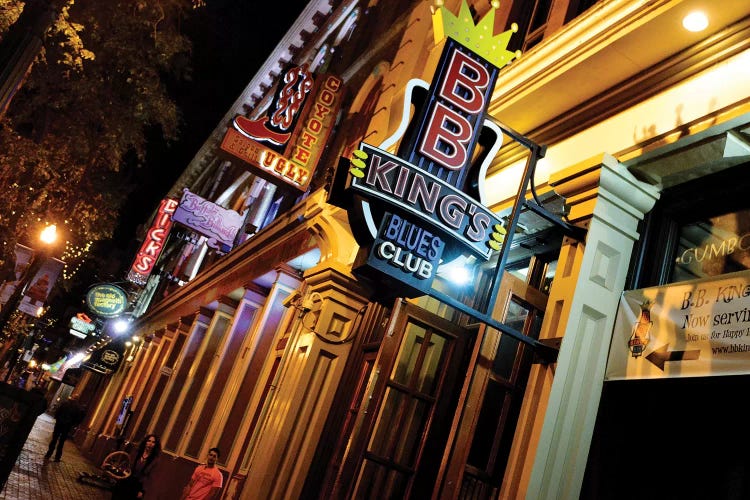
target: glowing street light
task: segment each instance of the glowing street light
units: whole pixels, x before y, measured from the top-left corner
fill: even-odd
[[[126,320],[122,319],[117,319],[114,323],[112,327],[115,334],[121,334],[125,332],[129,329],[129,324]]]
[[[40,240],[48,245],[50,245],[56,241],[57,237],[57,232],[56,225],[52,224],[53,225],[46,226],[42,231],[40,235]]]

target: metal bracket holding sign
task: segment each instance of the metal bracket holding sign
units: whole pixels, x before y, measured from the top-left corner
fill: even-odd
[[[530,153],[526,163],[519,188],[506,226],[507,234],[500,251],[498,261],[490,280],[491,286],[488,303],[480,310],[473,308],[440,291],[433,289],[428,292],[429,295],[514,338],[519,341],[531,346],[543,363],[551,363],[556,360],[559,349],[559,345],[530,337],[495,319],[491,315],[495,305],[509,254],[521,213],[525,209],[533,211],[561,229],[565,235],[579,241],[585,238],[586,230],[573,225],[545,209],[542,203],[538,200],[534,183],[534,174],[538,160],[544,157],[546,147],[537,144],[507,126],[495,121],[496,125],[512,139],[528,149]],[[532,201],[526,198],[527,191],[532,193]]]

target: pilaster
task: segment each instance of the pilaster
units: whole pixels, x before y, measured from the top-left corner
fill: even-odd
[[[638,224],[660,196],[657,188],[639,181],[611,156],[606,154],[553,176],[549,184],[571,204],[571,219],[579,224],[588,221],[588,232],[584,246],[570,253],[570,262],[558,262],[558,274],[574,278],[560,303],[551,305],[562,318],[559,331],[564,333],[538,441],[534,462],[525,496],[531,499],[570,499],[579,497],[598,408],[609,346],[619,298],[624,286],[634,243],[639,237]],[[568,245],[576,246],[576,242],[568,241]]]
[[[358,319],[367,301],[360,283],[333,261],[308,270],[303,294],[289,305],[297,310],[288,346],[283,359],[277,384],[278,390],[267,413],[268,418],[256,431],[259,439],[244,490],[239,498],[298,498],[349,355]]]

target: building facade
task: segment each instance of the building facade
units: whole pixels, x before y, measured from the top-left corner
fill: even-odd
[[[691,1],[460,1],[311,1],[166,196],[188,214],[171,214],[169,236],[159,241],[150,263],[129,274],[141,291],[134,326],[139,339],[110,377],[88,372],[76,388],[98,402],[76,439],[96,460],[153,432],[160,436],[167,456],[160,473],[171,478],[153,493],[171,499],[212,446],[221,448],[222,498],[643,498],[655,493],[691,495],[711,491],[719,499],[750,490],[742,453],[729,453],[722,472],[704,470],[704,479],[690,473],[698,456],[719,450],[705,443],[689,448],[672,431],[704,441],[708,430],[686,413],[712,422],[732,414],[728,398],[746,385],[741,366],[728,377],[720,370],[690,378],[666,370],[668,380],[610,380],[607,369],[623,291],[717,278],[747,269],[742,238],[749,223],[743,171],[750,157],[750,4],[733,0],[708,8],[708,28],[690,33],[680,23],[699,3]],[[418,293],[364,269],[366,221],[352,216],[363,197],[341,194],[363,142],[400,157],[424,107],[417,80],[436,82],[444,46],[435,16],[447,12],[511,36],[506,48],[512,61],[499,66],[495,87],[488,88],[485,124],[502,138],[475,150],[481,178],[467,188],[510,230],[502,249],[485,260],[469,257],[474,279],[462,288],[448,279],[447,258],[437,269],[432,292]],[[481,78],[465,66],[455,74],[465,107],[474,94],[461,92]],[[716,400],[696,414],[691,394],[713,395]],[[222,222],[208,227],[195,220],[208,213]],[[643,341],[643,360],[662,347]],[[655,452],[648,439],[658,436],[667,451]],[[633,471],[632,463],[654,461],[654,467]]]

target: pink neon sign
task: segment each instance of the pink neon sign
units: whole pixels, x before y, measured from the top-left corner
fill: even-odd
[[[178,205],[178,201],[170,198],[165,198],[161,203],[159,209],[150,229],[148,231],[140,249],[135,258],[127,277],[128,280],[139,285],[144,285],[147,281],[156,263],[165,243],[172,225],[172,215],[175,211]]]

